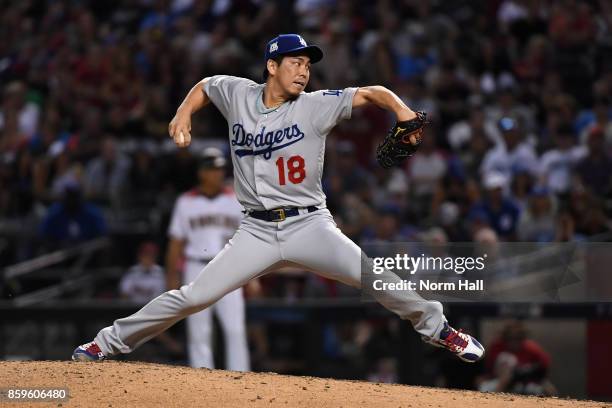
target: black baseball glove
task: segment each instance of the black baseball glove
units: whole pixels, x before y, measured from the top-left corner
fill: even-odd
[[[399,165],[408,157],[415,153],[422,140],[424,127],[430,122],[427,120],[425,112],[415,112],[417,116],[410,120],[398,122],[391,129],[377,148],[376,155],[378,163],[384,168],[389,168]],[[413,135],[415,143],[410,142]]]

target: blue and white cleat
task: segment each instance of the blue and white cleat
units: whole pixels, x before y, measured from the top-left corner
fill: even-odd
[[[473,363],[478,361],[483,358],[485,351],[484,347],[473,337],[470,335],[456,330],[445,322],[444,327],[441,331],[438,339],[424,336],[422,338],[425,342],[435,346],[447,349],[465,362]]]
[[[98,345],[94,342],[90,342],[85,344],[81,345],[75,349],[72,355],[72,361],[101,361],[105,359],[105,357]]]

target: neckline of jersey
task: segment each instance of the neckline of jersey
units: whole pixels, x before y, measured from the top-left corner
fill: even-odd
[[[265,87],[265,84],[263,84],[260,89],[259,94],[256,101],[256,105],[257,109],[260,114],[267,114],[278,111],[279,110],[288,104],[291,101],[286,101],[282,103],[282,104],[276,107],[270,108],[266,108],[263,102],[263,91]]]

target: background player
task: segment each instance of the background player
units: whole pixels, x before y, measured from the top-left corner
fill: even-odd
[[[418,117],[394,93],[381,86],[304,93],[310,77],[310,65],[323,59],[323,52],[317,46],[308,46],[301,36],[294,34],[277,36],[266,46],[266,83],[262,85],[247,79],[220,75],[204,79],[190,90],[170,124],[169,132],[179,146],[184,147],[190,144],[191,115],[212,101],[228,121],[233,162],[236,194],[247,214],[236,233],[225,248],[203,269],[194,282],[162,294],[133,315],[115,321],[113,325],[102,329],[93,341],[77,347],[72,355],[74,360],[100,360],[118,353],[128,353],[182,319],[211,305],[224,295],[242,286],[252,279],[288,263],[297,264],[322,275],[358,288],[362,287],[361,273],[363,264],[369,262],[360,249],[338,229],[326,207],[321,184],[326,136],[340,120],[350,118],[353,108],[372,104],[394,113],[400,123]],[[439,302],[425,300],[412,291],[372,291],[371,295],[387,308],[411,323],[426,341],[449,350],[465,361],[474,362],[482,358],[485,349],[471,336],[457,331],[448,325]],[[400,278],[392,274],[386,274],[392,281],[399,282]]]
[[[182,256],[185,260],[183,283],[187,284],[195,280],[199,272],[223,247],[235,232],[243,216],[241,207],[232,191],[224,186],[226,162],[222,152],[215,148],[207,148],[203,153],[198,172],[199,186],[179,197],[174,208],[169,229],[170,241],[167,254],[167,290],[180,288],[179,262]],[[215,313],[223,330],[225,346],[226,368],[235,371],[248,371],[250,367],[245,321],[243,289],[239,288],[226,295],[210,307],[187,318],[187,337],[189,364],[193,367],[201,367],[214,368],[212,348],[212,313]]]

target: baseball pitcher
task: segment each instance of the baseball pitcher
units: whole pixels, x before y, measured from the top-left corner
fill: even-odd
[[[383,167],[395,166],[417,149],[426,120],[424,114],[412,112],[392,91],[380,86],[357,87],[306,93],[311,65],[320,61],[324,53],[316,46],[308,45],[300,35],[285,34],[272,39],[266,47],[264,85],[242,78],[220,75],[205,78],[190,90],[169,125],[169,133],[179,147],[189,146],[191,138],[191,115],[211,102],[221,111],[229,125],[229,140],[234,171],[236,195],[246,214],[234,236],[220,253],[204,267],[193,282],[160,295],[131,316],[119,319],[99,332],[93,341],[77,347],[73,354],[73,360],[100,360],[121,353],[128,353],[185,317],[209,307],[226,294],[242,286],[250,280],[285,264],[295,264],[321,275],[361,289],[361,265],[370,261],[359,248],[339,230],[327,208],[321,184],[326,136],[339,121],[350,118],[353,109],[372,104],[394,113],[398,120],[376,152],[378,160]],[[377,291],[372,294],[384,306],[412,324],[425,341],[449,350],[468,363],[481,359],[485,350],[476,339],[451,327],[447,322],[440,302],[425,300],[413,291]]]
[[[181,195],[176,202],[169,227],[170,241],[167,256],[167,289],[179,288],[179,273],[178,266],[181,255],[185,260],[184,276],[183,282],[188,285],[197,278],[199,272],[220,252],[236,230],[243,216],[241,207],[232,191],[224,190],[225,169],[226,161],[221,150],[214,148],[209,148],[204,150],[199,166],[198,174],[199,186]],[[211,344],[212,336],[212,313],[215,313],[223,330],[225,347],[226,368],[235,371],[248,371],[250,366],[246,330],[243,292],[241,287],[226,295],[210,307],[187,317],[187,348],[190,367],[215,368]]]

